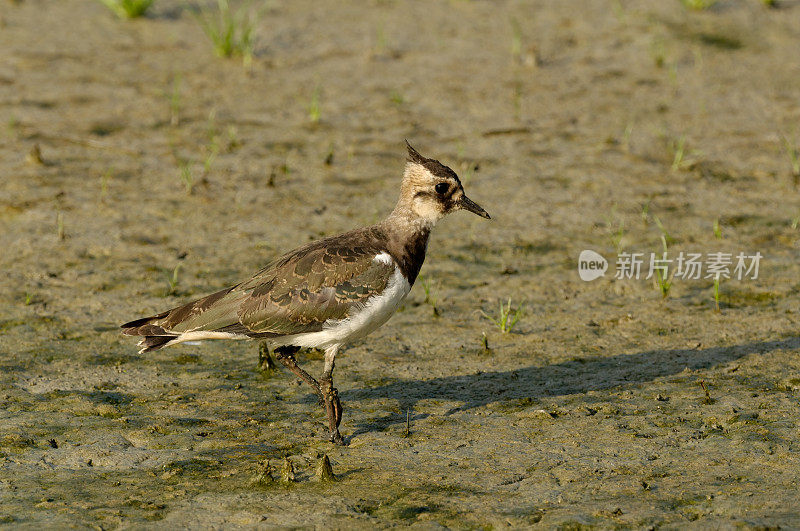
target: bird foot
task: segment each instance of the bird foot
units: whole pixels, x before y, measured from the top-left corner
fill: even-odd
[[[342,407],[338,395],[338,390],[332,386],[332,379],[324,377],[320,381],[320,389],[323,396],[325,409],[328,417],[329,431],[329,440],[337,444],[344,445],[344,441],[338,429],[342,415]]]
[[[329,434],[328,440],[333,443],[342,446],[346,446],[346,444],[338,429],[337,427],[337,429]]]

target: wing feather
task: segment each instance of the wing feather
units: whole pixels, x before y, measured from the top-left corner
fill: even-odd
[[[393,260],[375,260],[383,251],[373,245],[355,246],[349,240],[337,245],[333,240],[323,240],[298,249],[270,263],[250,279],[240,284],[149,318],[141,319],[123,325],[124,333],[132,335],[171,337],[190,331],[226,331],[258,337],[270,337],[320,331],[328,320],[344,319],[366,304],[367,300],[385,289],[395,271]]]
[[[321,330],[326,320],[333,319],[343,319],[349,316],[353,308],[363,306],[369,298],[383,291],[394,271],[394,265],[374,260],[379,250],[363,248],[319,248],[300,253],[296,260],[289,260],[272,269],[265,269],[255,278],[240,287],[250,294],[240,305],[238,315],[240,322],[254,333],[294,334]]]

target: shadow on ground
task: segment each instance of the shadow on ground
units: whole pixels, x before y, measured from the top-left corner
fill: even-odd
[[[425,380],[401,380],[375,388],[350,390],[342,393],[343,400],[390,398],[398,400],[402,411],[412,411],[417,402],[424,399],[434,399],[463,402],[462,406],[451,409],[447,414],[463,411],[497,402],[568,395],[608,389],[628,384],[652,381],[658,378],[677,374],[687,369],[700,370],[731,362],[752,354],[762,354],[778,350],[791,350],[800,348],[800,336],[787,339],[701,349],[654,350],[608,357],[595,357],[578,359],[547,366],[532,366],[509,371],[450,376]],[[358,427],[354,435],[384,429],[388,426],[406,421],[405,415],[391,414]],[[415,415],[416,420],[428,415]]]

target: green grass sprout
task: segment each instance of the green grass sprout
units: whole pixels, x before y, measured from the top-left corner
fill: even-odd
[[[192,173],[190,161],[186,160],[182,160],[180,163],[180,178],[184,185],[187,195],[191,195],[193,191],[193,187],[194,181]]]
[[[642,206],[641,211],[641,218],[644,225],[648,225],[649,221],[649,214],[652,201],[652,197]]]
[[[155,0],[100,0],[103,4],[120,18],[128,18],[130,19],[144,16]]]
[[[662,275],[661,270],[656,270],[655,275],[656,283],[662,296],[665,300],[668,296],[673,282],[673,277],[665,274]]]
[[[58,212],[57,215],[56,224],[57,236],[58,240],[63,241],[66,239],[66,236],[64,224],[64,217],[62,212]]]
[[[653,216],[653,220],[661,232],[661,237],[663,249],[666,253],[667,244],[671,244],[675,242],[674,238],[671,237],[660,220],[657,216]]]
[[[718,0],[680,0],[682,5],[687,9],[691,9],[697,11],[702,11],[707,9],[711,7],[716,4]]]
[[[420,283],[422,287],[425,294],[425,298],[423,302],[431,306],[433,313],[434,317],[439,317],[440,313],[437,304],[437,297],[434,292],[432,284],[427,278],[420,276]]]
[[[203,10],[197,17],[203,30],[211,41],[216,54],[221,57],[241,57],[245,67],[249,67],[252,63],[255,47],[255,27],[260,17],[259,13],[250,9],[248,2],[236,9],[232,9],[228,0],[217,0],[217,9]]]
[[[164,297],[172,296],[177,294],[177,290],[179,281],[179,271],[181,267],[181,264],[179,264],[171,271],[165,268],[164,271],[168,287],[168,288],[164,295]]]
[[[686,139],[685,136],[681,136],[677,141],[673,142],[673,161],[671,167],[673,171],[680,169],[681,165],[682,165],[684,156]]]
[[[514,18],[510,19],[510,23],[512,30],[512,38],[511,47],[510,51],[512,56],[515,60],[520,60],[522,53],[522,31],[519,22]]]
[[[308,113],[309,119],[312,124],[316,124],[319,123],[321,117],[320,104],[320,96],[321,90],[319,85],[317,85],[314,90],[312,94],[311,101],[308,108]]]
[[[655,282],[664,300],[668,297],[672,284],[673,284],[674,272],[669,276],[668,271],[663,271],[660,269],[655,269],[654,276]],[[654,221],[661,232],[660,239],[662,244],[663,256],[666,259],[668,255],[668,246],[673,240],[657,216],[653,216]]]
[[[111,171],[109,168],[101,177],[101,184],[100,182],[101,188],[100,197],[101,201],[104,201],[108,194],[108,184],[110,180],[113,176]]]
[[[520,305],[516,308],[512,308],[512,301],[510,297],[505,305],[501,300],[499,307],[499,312],[497,317],[492,317],[481,310],[482,315],[492,322],[503,333],[509,333],[515,326],[523,315],[524,311],[524,303]]]
[[[784,136],[782,136],[784,147],[791,164],[793,180],[796,186],[800,181],[800,149],[797,147],[795,142],[792,142]]]

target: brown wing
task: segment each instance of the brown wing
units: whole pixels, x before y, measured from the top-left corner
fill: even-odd
[[[353,308],[364,304],[372,296],[384,290],[394,272],[395,265],[373,260],[381,251],[373,247],[355,247],[345,244],[338,246],[317,242],[292,252],[269,264],[248,281],[177,308],[152,317],[126,323],[123,327],[125,334],[151,336],[172,336],[188,331],[203,330],[232,332],[258,337],[267,337],[319,331],[327,319],[344,319]]]
[[[394,265],[374,260],[380,251],[376,249],[353,247],[313,247],[299,250],[262,271],[252,279],[236,288],[249,294],[238,307],[238,322],[255,334],[293,334],[321,330],[324,322],[329,319],[341,319],[347,317],[353,308],[364,304],[370,297],[383,291],[394,272]]]

